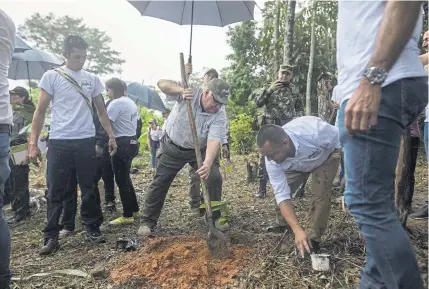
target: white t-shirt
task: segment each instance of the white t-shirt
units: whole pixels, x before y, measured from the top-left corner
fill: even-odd
[[[50,139],[82,139],[95,137],[95,129],[91,112],[92,110],[92,98],[101,94],[104,88],[99,78],[92,74],[83,70],[75,71],[69,69],[63,65],[62,69],[78,83],[82,88],[91,106],[90,108],[88,104],[72,85],[72,84],[56,71],[52,70],[45,72],[40,81],[39,87],[47,92],[51,97],[51,116]]]
[[[337,31],[337,54],[338,76],[338,85],[341,91],[342,101],[350,98],[358,86],[359,82],[375,48],[377,37],[387,1],[377,0],[371,1],[338,1],[339,8],[338,12]],[[422,14],[421,12],[419,18],[413,32],[412,36],[404,48],[401,54],[389,72],[386,80],[382,86],[385,86],[403,78],[427,76],[420,61],[418,44],[422,27]]]
[[[291,199],[290,193],[290,189],[287,182],[287,171],[311,172],[324,163],[330,154],[336,149],[340,149],[339,135],[338,128],[329,124],[318,117],[312,116],[305,116],[294,119],[282,127],[291,139],[296,149],[295,157],[291,158],[287,158],[283,163],[278,164],[265,158],[266,167],[269,177],[270,182],[272,186],[277,204],[285,200]]]
[[[107,112],[110,119],[112,123],[112,128],[113,134],[115,138],[126,136],[130,137],[132,136],[136,136],[137,124],[138,114],[138,110],[136,104],[128,97],[125,96],[112,100],[107,108]]]
[[[16,29],[14,24],[12,20],[4,11],[0,9],[0,77],[0,124],[6,124],[13,125],[13,115],[12,110],[10,104],[9,87],[8,78],[8,72],[12,59],[12,54],[15,47],[15,39]]]
[[[429,122],[429,117],[428,119],[429,115],[429,105],[427,105],[425,109],[425,121],[423,122]]]
[[[150,138],[154,141],[160,141],[161,138],[163,134],[163,130],[157,126],[157,129],[153,130],[150,126],[149,128]]]

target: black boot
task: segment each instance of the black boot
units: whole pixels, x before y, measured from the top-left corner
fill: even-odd
[[[266,196],[266,189],[267,183],[264,181],[260,181],[259,188],[259,189],[256,195],[254,196],[257,198],[265,198]]]
[[[39,253],[41,255],[50,255],[58,251],[59,247],[60,247],[57,239],[55,238],[50,238],[45,240],[44,245],[40,250]]]
[[[424,219],[427,220],[428,218],[428,206],[425,206],[421,211],[413,213],[414,214],[410,214],[410,217],[413,219],[420,220]]]

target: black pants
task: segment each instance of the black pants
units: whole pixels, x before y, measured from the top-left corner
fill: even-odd
[[[9,178],[5,181],[5,190],[4,205],[11,203],[12,210],[16,216],[20,216],[25,217],[30,211],[30,205],[29,182],[29,172],[30,170],[28,165],[13,165],[10,160],[9,164],[11,169]]]
[[[135,137],[120,137],[116,139],[118,147],[117,153],[112,157],[112,161],[113,171],[115,176],[115,180],[118,187],[119,192],[123,208],[123,216],[128,218],[133,216],[133,213],[138,212],[139,208],[135,191],[130,176],[130,171],[132,163],[133,158],[137,155],[138,151],[138,143]]]
[[[105,148],[106,153],[100,158],[96,158],[97,167],[94,182],[94,188],[98,206],[101,206],[100,195],[98,188],[98,184],[101,178],[103,179],[105,190],[105,203],[115,202],[114,189],[114,176],[109,154],[107,148]],[[75,220],[77,212],[77,185],[78,181],[77,179],[76,170],[73,171],[67,183],[65,197],[63,204],[63,215],[60,224],[61,228],[71,231],[75,230]]]
[[[50,139],[49,142],[47,169],[48,177],[48,186],[47,223],[44,229],[44,233],[45,239],[50,238],[57,238],[60,227],[59,222],[63,207],[63,202],[66,198],[67,186],[75,170],[78,181],[81,191],[81,217],[84,226],[99,226],[103,220],[101,209],[98,203],[94,188],[94,179],[96,167],[95,156],[95,141],[93,137],[88,139],[72,140],[60,140]]]
[[[418,137],[411,137],[410,156],[410,169],[408,177],[408,181],[409,185],[408,188],[412,194],[407,195],[412,197],[414,193],[415,179],[415,170],[417,162],[418,152],[420,144],[420,138]]]
[[[103,154],[101,158],[97,159],[97,168],[95,178],[95,189],[97,194],[99,195],[98,186],[98,182],[103,178],[105,197],[104,195],[104,200],[105,204],[111,203],[115,203],[114,186],[114,174],[111,159],[108,148],[107,143],[104,147]]]
[[[179,171],[188,163],[193,167],[197,168],[195,152],[193,149],[183,149],[177,146],[165,135],[161,141],[161,145],[158,157],[158,163],[155,176],[148,190],[144,206],[143,213],[142,222],[151,228],[155,227],[161,213],[167,193],[171,184]],[[211,201],[221,201],[222,179],[219,169],[219,160],[216,159],[211,168],[210,174],[206,182]],[[221,212],[217,211],[213,213],[213,217],[218,218]],[[205,158],[205,150],[201,151],[203,159]]]

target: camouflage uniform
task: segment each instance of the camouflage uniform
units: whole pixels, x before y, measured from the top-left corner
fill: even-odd
[[[274,124],[282,126],[294,118],[299,117],[304,115],[304,110],[298,90],[293,84],[289,84],[280,88],[269,94],[268,88],[259,90],[254,93],[253,98],[258,107],[264,107],[264,113],[262,119],[261,125],[270,124]],[[258,176],[260,184],[259,189],[259,195],[266,195],[266,188],[268,177],[265,166],[265,159],[261,155]]]

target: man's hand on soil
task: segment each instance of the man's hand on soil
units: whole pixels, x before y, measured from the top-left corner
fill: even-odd
[[[295,233],[295,242],[296,246],[300,253],[302,257],[303,259],[306,251],[309,253],[311,253],[311,242],[308,236],[304,230],[301,229],[296,232]]]

